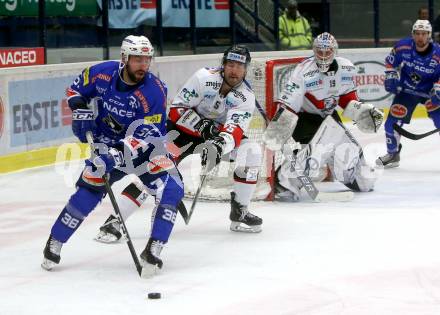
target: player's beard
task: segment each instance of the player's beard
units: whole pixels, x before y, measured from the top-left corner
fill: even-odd
[[[129,65],[127,63],[126,68],[126,70],[128,78],[133,82],[137,84],[138,83],[143,80],[144,77],[146,72],[142,70],[132,71]]]
[[[224,78],[223,78],[226,84],[233,88],[239,85],[243,82],[245,76],[240,77],[242,78],[236,77],[226,76],[224,73]]]

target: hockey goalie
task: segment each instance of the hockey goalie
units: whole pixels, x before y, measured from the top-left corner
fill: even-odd
[[[336,110],[337,105],[344,109],[343,115],[353,120],[361,132],[376,133],[383,121],[383,113],[371,104],[360,102],[356,90],[353,78],[356,72],[355,66],[347,59],[337,56],[337,43],[334,37],[328,33],[322,33],[314,41],[313,48],[314,56],[306,59],[298,65],[289,77],[285,78],[277,101],[278,109],[263,136],[264,142],[269,149],[275,151],[282,150],[284,159],[276,174],[276,195],[278,199],[288,201],[297,201],[299,197],[299,192],[303,185],[298,176],[318,177],[324,168],[329,168],[334,178],[353,191],[367,192],[372,190],[377,177],[374,169],[366,163],[361,146],[344,126]],[[294,145],[286,143],[291,137],[294,141]]]

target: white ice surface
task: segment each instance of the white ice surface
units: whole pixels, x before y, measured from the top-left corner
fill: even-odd
[[[164,268],[160,274],[149,280],[139,279],[125,243],[106,245],[93,241],[99,226],[112,210],[107,199],[90,215],[77,232],[63,248],[61,263],[51,273],[41,269],[42,252],[52,224],[74,190],[52,166],[0,176],[0,314],[75,314],[149,314],[153,315],[214,314],[277,314],[314,315],[351,314],[355,315],[388,314],[440,315],[440,166],[439,161],[440,137],[434,135],[418,141],[403,140],[401,168],[384,171],[374,192],[355,195],[354,201],[343,203],[312,203],[307,200],[293,204],[263,202],[253,203],[250,209],[264,219],[263,232],[259,234],[240,234],[229,231],[229,204],[200,202],[188,227],[178,218],[170,241],[162,254]],[[128,220],[127,225],[139,254],[147,241],[152,203],[150,199],[145,207]],[[378,135],[362,135],[354,129],[355,134],[367,148],[366,155],[370,161],[385,151],[383,128]],[[431,130],[434,124],[427,120],[416,120],[407,128],[419,132]],[[161,292],[162,300],[147,300],[148,292]],[[326,184],[320,184],[321,191],[326,189]]]

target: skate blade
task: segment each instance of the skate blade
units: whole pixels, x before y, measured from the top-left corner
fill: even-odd
[[[57,264],[53,262],[45,258],[44,257],[42,264],[41,262],[41,267],[46,270],[49,271],[53,270],[51,269]]]
[[[100,231],[94,239],[95,241],[108,244],[115,243],[119,242],[119,240],[115,235],[108,233],[107,233]]]
[[[142,266],[141,277],[147,279],[152,277],[158,274],[159,272],[159,268],[155,265],[150,264],[148,263],[144,263],[146,264],[142,264]]]
[[[254,226],[250,226],[243,224],[239,222],[232,222],[231,221],[230,230],[235,232],[252,233],[260,233],[262,230],[261,225]]]
[[[384,169],[396,168],[394,167],[399,167],[400,163],[398,162],[393,162],[388,164],[382,167],[386,168]]]

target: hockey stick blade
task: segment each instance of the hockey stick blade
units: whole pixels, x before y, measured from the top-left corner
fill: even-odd
[[[395,131],[396,131],[402,136],[412,140],[418,140],[424,138],[433,134],[438,133],[440,132],[440,128],[437,128],[428,132],[421,134],[415,134],[408,131],[404,129],[400,126],[396,124],[394,124],[393,127]]]
[[[339,192],[319,192],[315,200],[313,201],[317,202],[346,202],[350,201],[354,199],[354,193],[351,191],[343,191]]]
[[[305,190],[311,199],[316,202],[329,202],[333,201],[340,202],[344,202],[353,200],[355,194],[351,191],[331,192],[322,192],[318,190],[312,181],[308,176],[304,175],[299,175],[298,178],[302,183]]]

